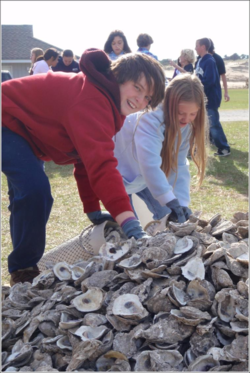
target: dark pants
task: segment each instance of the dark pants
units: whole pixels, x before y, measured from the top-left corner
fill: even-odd
[[[13,250],[8,259],[8,267],[10,273],[19,269],[30,267],[38,263],[44,253],[46,234],[46,224],[49,217],[53,202],[49,181],[44,171],[44,162],[37,158],[26,140],[17,134],[3,127],[2,132],[2,170],[7,178],[9,190],[9,198],[10,202],[9,209],[11,213],[10,218],[10,232],[13,246]]]
[[[207,109],[207,112],[209,120],[209,129],[210,141],[220,150],[226,149],[226,150],[230,151],[230,147],[227,141],[227,139],[219,119],[219,114],[218,109]]]

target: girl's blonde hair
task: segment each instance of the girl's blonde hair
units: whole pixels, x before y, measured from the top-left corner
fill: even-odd
[[[198,169],[197,175],[198,179],[198,185],[201,185],[204,177],[207,159],[206,148],[208,141],[208,123],[205,105],[205,96],[203,86],[200,80],[197,76],[186,73],[176,76],[169,84],[166,89],[163,104],[165,131],[165,136],[161,153],[162,161],[161,167],[168,178],[171,170],[177,173],[178,154],[181,142],[181,129],[178,117],[178,107],[180,102],[186,102],[195,103],[199,108],[197,115],[193,122],[190,123],[191,125],[190,148],[191,156]],[[177,145],[175,149],[175,141],[177,137]]]
[[[191,49],[183,49],[182,51],[181,49],[181,54],[185,60],[189,63],[193,64],[195,60],[195,55],[193,50]]]
[[[32,54],[34,53],[36,57],[36,59],[37,61],[37,58],[43,56],[44,54],[43,50],[40,48],[34,48],[31,50],[31,54]]]

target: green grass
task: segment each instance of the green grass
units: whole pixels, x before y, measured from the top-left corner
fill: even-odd
[[[206,177],[200,190],[195,190],[195,181],[196,169],[194,163],[190,160],[190,169],[192,178],[191,191],[191,203],[190,207],[193,211],[198,210],[203,212],[202,217],[206,219],[219,212],[225,219],[231,219],[233,215],[236,211],[248,212],[248,122],[228,122],[222,124],[229,142],[235,144],[231,146],[231,156],[222,158],[214,157],[213,152],[217,149],[211,148],[209,152],[209,163],[207,167]],[[49,161],[46,165],[46,172],[50,180],[54,203],[48,224],[47,223],[46,251],[80,234],[84,227],[90,224],[83,212],[82,204],[79,197],[75,180],[72,174],[73,166],[58,166]],[[7,258],[12,249],[11,241],[9,231],[9,217],[8,204],[7,183],[4,174],[2,177],[2,259],[2,283],[8,283],[9,279],[7,267]]]
[[[212,146],[209,151],[209,156],[205,179],[200,190],[196,190],[194,184],[191,187],[191,200],[190,209],[203,211],[203,218],[211,217],[211,213],[213,214],[220,213],[224,218],[228,219],[232,218],[234,212],[239,211],[248,212],[248,122],[228,122],[222,124],[229,143],[231,147],[231,155],[227,157],[216,157],[212,154],[218,149]],[[190,165],[191,176],[195,181],[196,167],[191,160]]]
[[[230,101],[225,103],[224,98],[224,90],[222,90],[222,99],[221,103],[220,110],[239,110],[248,109],[249,107],[249,93],[248,89],[229,89],[228,93],[230,97]]]

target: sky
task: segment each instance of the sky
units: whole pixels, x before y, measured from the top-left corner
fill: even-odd
[[[249,1],[1,1],[1,25],[10,24],[14,25],[23,24],[33,25],[33,36],[62,49],[71,49],[75,54],[80,56],[87,48],[97,48],[102,49],[111,31],[118,29],[123,31],[130,47],[133,52],[137,51],[136,38],[141,33],[148,33],[153,38],[154,42],[151,47],[152,53],[158,56],[159,60],[167,58],[174,59],[178,58],[182,49],[186,48],[194,50],[196,40],[207,36],[213,40],[216,52],[223,57],[234,53],[243,54],[249,54]]]

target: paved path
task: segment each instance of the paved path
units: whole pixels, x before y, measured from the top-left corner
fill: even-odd
[[[222,122],[237,121],[249,121],[249,110],[245,109],[247,110],[219,110],[220,117],[220,121]]]

